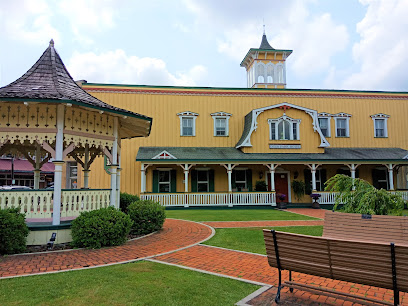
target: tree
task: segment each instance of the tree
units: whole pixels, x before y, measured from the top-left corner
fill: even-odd
[[[326,182],[325,191],[337,192],[339,193],[336,199],[334,208],[336,211],[339,204],[344,204],[342,211],[349,213],[356,213],[378,215],[402,215],[402,211],[405,203],[404,199],[397,193],[393,194],[383,189],[379,190],[366,181],[361,179],[354,179],[348,176],[340,174],[337,174]]]

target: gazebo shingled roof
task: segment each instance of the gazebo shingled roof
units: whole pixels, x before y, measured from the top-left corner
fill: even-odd
[[[15,81],[6,86],[0,88],[0,102],[4,102],[8,100],[53,100],[56,102],[60,102],[77,104],[84,107],[94,108],[108,112],[115,113],[152,122],[152,118],[107,104],[94,97],[81,88],[72,78],[54,47],[54,43],[51,39],[49,46],[38,60],[25,74]],[[146,136],[150,133],[151,123],[148,131]],[[136,137],[125,133],[127,137]]]

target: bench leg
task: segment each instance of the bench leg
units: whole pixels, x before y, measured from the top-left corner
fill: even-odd
[[[289,281],[292,281],[292,271],[289,271]],[[290,291],[292,294],[294,289],[291,287],[290,288]]]
[[[281,269],[278,269],[278,272],[279,280],[277,293],[275,298],[275,302],[278,304],[280,300],[280,294],[282,286],[282,280]]]

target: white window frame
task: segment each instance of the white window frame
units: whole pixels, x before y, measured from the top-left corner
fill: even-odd
[[[387,125],[388,118],[391,116],[381,113],[373,115],[369,116],[371,117],[373,121],[374,135],[375,138],[388,138],[388,123]],[[379,120],[383,120],[384,122],[384,136],[377,136],[376,133],[376,121]]]
[[[210,184],[209,174],[209,170],[203,169],[198,169],[197,171],[197,191],[200,192],[209,192]],[[198,179],[199,177],[198,172],[205,172],[206,174],[206,181],[201,181]],[[205,191],[198,191],[199,188],[198,187],[201,182],[201,184],[205,183],[207,186],[207,190]]]
[[[232,114],[224,112],[215,112],[217,113],[212,113],[211,115],[213,119],[213,127],[214,133],[213,133],[215,137],[225,137],[229,136],[229,120],[232,115]],[[216,130],[216,120],[218,119],[225,119],[226,124],[225,129],[225,135],[217,135]]]
[[[181,112],[176,115],[179,116],[180,120],[180,136],[187,137],[197,136],[196,135],[196,119],[199,114],[193,112],[187,111],[185,112]],[[183,135],[183,119],[192,119],[192,135]]]
[[[161,183],[163,185],[168,184],[169,186],[169,191],[168,191],[170,194],[171,190],[171,169],[158,169],[159,173],[158,174],[158,192],[160,193],[164,193],[166,192],[162,192],[160,191],[160,187]],[[160,182],[160,172],[168,172],[169,177],[169,181]]]
[[[245,183],[245,184],[244,188],[241,189],[248,189],[248,183],[247,172],[247,168],[236,168],[234,174],[235,185],[237,185],[237,183],[241,184],[244,183]],[[237,181],[237,171],[244,171],[245,179],[245,181]],[[237,186],[236,188],[238,188]]]
[[[346,113],[340,113],[333,115],[333,116],[335,120],[335,136],[338,138],[345,138],[350,137],[350,132],[349,123],[351,115]],[[338,126],[338,120],[340,119],[345,119],[346,125],[346,135],[344,136],[338,136],[338,130],[337,132]]]
[[[331,117],[332,115],[328,113],[319,113],[318,116],[318,120],[319,126],[320,128],[320,124],[319,119],[327,119],[328,124],[327,129],[328,127],[328,131],[327,135],[322,135],[327,138],[330,138],[331,136]],[[323,132],[321,133],[323,134]]]
[[[294,119],[290,117],[286,116],[286,114],[285,113],[282,117],[275,119],[268,119],[269,129],[270,138],[268,139],[273,140],[285,141],[290,140],[300,140],[300,127],[301,119]],[[289,134],[289,139],[279,139],[279,135],[277,135],[278,126],[280,122],[285,121],[289,123],[290,125],[289,131],[290,135]],[[296,137],[295,139],[295,135],[293,135],[293,125],[297,124],[296,133]],[[273,137],[272,132],[272,124],[275,124],[275,137]]]

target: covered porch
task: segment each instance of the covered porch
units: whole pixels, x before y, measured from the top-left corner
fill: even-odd
[[[29,221],[48,221],[57,227],[62,221],[75,218],[82,212],[109,206],[119,207],[121,160],[121,139],[148,136],[150,132],[152,119],[148,117],[104,103],[89,94],[76,84],[66,69],[51,40],[49,46],[32,68],[16,81],[0,89],[0,156],[8,154],[20,156],[31,164],[34,169],[33,173],[34,189],[23,190],[9,186],[0,190],[0,209],[18,207],[26,216]],[[90,166],[98,156],[105,156],[109,161],[110,186],[103,189],[89,189]],[[74,161],[81,166],[83,174],[78,176],[83,177],[82,184],[73,183],[73,189],[64,189],[63,179],[67,174],[63,167],[69,161]],[[53,185],[40,190],[41,167],[51,161],[54,166],[54,176]]]
[[[334,205],[337,194],[324,191],[326,180],[337,174],[344,174],[352,177],[365,179],[376,187],[400,193],[408,200],[407,182],[408,174],[407,169],[408,162],[406,158],[408,151],[394,148],[362,148],[358,149],[346,148],[327,148],[324,153],[252,154],[244,153],[234,148],[185,148],[141,147],[136,160],[141,162],[141,198],[159,201],[162,205],[171,207],[208,206],[263,205],[276,206],[280,201],[295,204],[312,204],[310,193],[317,193],[321,195],[318,202],[323,205]],[[293,181],[299,181],[305,183],[305,193],[299,196],[293,188]]]

